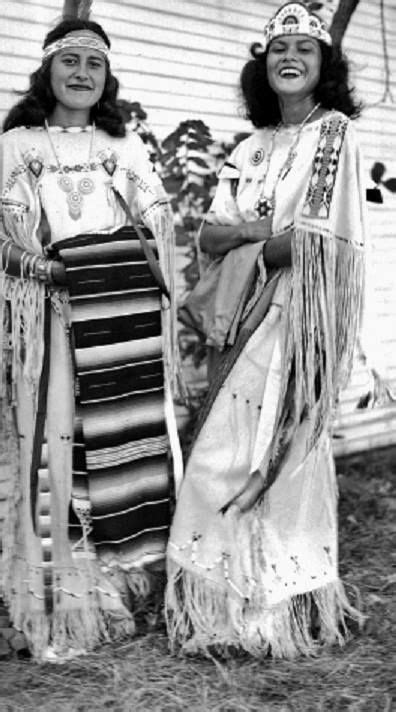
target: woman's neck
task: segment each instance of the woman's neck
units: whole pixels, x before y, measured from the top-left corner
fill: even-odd
[[[67,108],[57,105],[52,113],[48,118],[48,124],[51,126],[62,126],[63,128],[76,127],[86,127],[90,122],[90,112],[86,110],[68,110]]]
[[[308,96],[303,99],[298,99],[279,97],[279,103],[282,122],[284,125],[299,124],[307,117],[309,113],[314,107],[314,101],[312,96]],[[310,119],[316,118],[314,114]]]

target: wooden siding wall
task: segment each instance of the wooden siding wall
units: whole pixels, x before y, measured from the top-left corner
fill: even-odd
[[[150,124],[157,135],[164,138],[181,120],[192,118],[205,120],[216,138],[231,139],[236,132],[251,129],[241,116],[237,87],[239,71],[247,58],[249,43],[259,40],[266,19],[280,2],[271,0],[182,0],[94,0],[92,17],[103,24],[113,43],[112,66],[121,83],[121,96],[132,101],[139,101],[148,112]],[[386,177],[396,176],[396,4],[391,0],[385,2],[386,30],[394,103],[389,95],[384,102],[385,67],[380,16],[380,0],[361,0],[347,31],[344,44],[352,62],[353,74],[359,95],[367,105],[358,125],[364,152],[368,186],[370,169],[375,161],[382,161],[387,167]],[[15,92],[26,88],[28,74],[38,66],[44,34],[60,17],[62,0],[0,0],[0,121],[16,98]],[[396,387],[396,213],[396,195],[383,188],[384,205],[369,206],[376,280],[376,301],[381,349],[388,367],[388,374]],[[378,442],[396,441],[396,420],[393,409],[364,415],[354,413],[356,400],[367,380],[365,372],[357,366],[350,386],[342,398],[339,426],[348,436],[351,447],[340,440],[339,446],[356,448],[373,442],[382,429]],[[367,425],[370,418],[375,420],[374,425]]]
[[[390,84],[386,92],[386,72],[379,0],[361,0],[353,16],[344,40],[344,45],[352,61],[352,74],[358,95],[364,101],[365,109],[357,123],[362,145],[369,188],[373,185],[369,180],[370,171],[375,161],[380,161],[386,165],[385,178],[396,177],[396,4],[391,0],[385,0],[385,35],[389,57]],[[373,263],[374,294],[379,361],[386,365],[386,374],[396,394],[396,194],[381,186],[383,205],[369,204],[369,217],[372,245],[371,259]],[[386,446],[396,442],[396,404],[368,411],[356,411],[356,401],[366,387],[367,373],[357,363],[351,382],[342,399],[337,429],[342,438],[335,441],[335,453],[341,455],[375,447]]]
[[[274,1],[246,0],[241,8],[239,0],[168,0],[162,3],[158,0],[94,0],[92,17],[103,24],[113,43],[112,65],[121,83],[121,96],[133,101],[140,101],[148,112],[153,127],[158,135],[164,137],[182,120],[193,117],[203,119],[215,134],[232,138],[233,133],[249,126],[238,118],[237,79],[243,62],[248,58],[248,45],[259,38],[269,11],[277,5]],[[41,54],[40,45],[44,35],[59,17],[62,0],[1,0],[0,50],[2,55],[0,70],[0,112],[4,113],[13,101],[12,90],[20,90],[26,87],[26,77],[36,66]]]

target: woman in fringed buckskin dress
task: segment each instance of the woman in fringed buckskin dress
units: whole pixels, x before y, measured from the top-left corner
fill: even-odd
[[[217,191],[202,230],[199,245],[213,259],[222,259],[222,284],[229,284],[207,340],[218,351],[217,361],[180,491],[168,547],[167,621],[171,644],[187,652],[210,653],[239,648],[258,656],[288,657],[314,653],[321,644],[345,641],[345,616],[359,616],[348,602],[337,570],[337,491],[331,445],[331,419],[340,388],[348,381],[358,326],[363,283],[365,232],[364,197],[359,150],[351,120],[359,112],[348,87],[347,65],[339,49],[333,47],[324,18],[299,2],[283,5],[265,27],[265,46],[252,45],[253,58],[242,70],[241,85],[249,117],[256,128],[252,135],[238,145],[220,172]],[[248,278],[242,284],[240,264]]]
[[[30,91],[7,115],[1,140],[1,265],[0,282],[2,331],[1,462],[8,475],[8,514],[4,529],[4,593],[14,626],[25,633],[35,659],[61,660],[93,648],[98,642],[134,634],[134,608],[141,607],[163,565],[169,527],[170,467],[180,474],[181,461],[171,397],[178,385],[174,307],[173,226],[167,197],[138,135],[126,133],[116,102],[118,83],[109,68],[109,40],[99,24],[78,20],[62,22],[45,37],[42,66],[32,75]]]

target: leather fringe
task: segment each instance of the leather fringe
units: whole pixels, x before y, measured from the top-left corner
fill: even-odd
[[[245,651],[255,657],[260,658],[270,655],[274,658],[292,659],[300,655],[314,657],[324,645],[344,645],[349,636],[346,621],[347,617],[362,624],[363,616],[348,603],[342,583],[337,580],[315,590],[289,598],[269,607],[260,594],[254,595],[249,599],[236,596],[229,590],[217,587],[206,579],[181,568],[174,561],[169,566],[166,599],[166,617],[169,639],[172,652],[199,654],[211,657],[215,654],[226,655],[235,650]]]

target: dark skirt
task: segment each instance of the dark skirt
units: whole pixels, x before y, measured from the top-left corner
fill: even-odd
[[[99,554],[119,554],[121,560],[154,561],[164,557],[170,521],[170,482],[168,468],[168,443],[164,407],[164,374],[161,323],[161,294],[142,249],[138,236],[132,227],[125,227],[111,234],[84,234],[55,243],[54,247],[65,264],[72,316],[70,340],[75,382],[75,438],[73,450],[73,493],[70,511],[70,537],[75,542],[84,538],[85,504],[89,502],[88,534]],[[147,229],[146,236],[155,252],[155,242]]]

